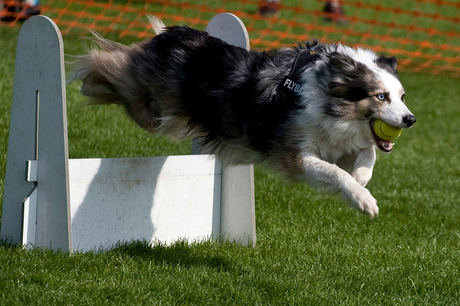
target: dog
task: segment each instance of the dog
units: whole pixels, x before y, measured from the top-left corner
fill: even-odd
[[[105,39],[95,32],[93,40],[100,46],[77,59],[74,78],[82,81],[81,93],[97,104],[120,104],[138,125],[147,131],[172,137],[200,139],[202,145],[217,155],[224,164],[247,164],[265,161],[274,170],[293,182],[302,182],[330,193],[338,193],[353,207],[373,217],[378,215],[377,201],[365,187],[371,178],[376,156],[375,147],[387,153],[392,150],[393,144],[378,137],[373,129],[374,120],[379,119],[395,127],[410,128],[417,120],[405,104],[405,92],[398,77],[396,58],[376,54],[369,50],[359,48],[355,49],[341,44],[325,44],[313,39],[294,47],[268,51],[249,51],[226,43],[204,32],[184,26],[165,26],[160,19],[150,16],[150,22],[157,35],[151,40],[127,46]]]

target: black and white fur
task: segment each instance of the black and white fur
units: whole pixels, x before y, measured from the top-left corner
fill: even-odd
[[[355,49],[339,44],[324,45],[315,40],[296,47],[264,52],[244,49],[230,45],[201,31],[182,26],[165,27],[161,20],[151,17],[151,23],[158,35],[149,41],[127,46],[104,39],[96,34],[94,39],[101,47],[78,59],[75,77],[83,81],[81,93],[102,104],[116,103],[124,107],[131,118],[147,131],[179,138],[185,137],[198,138],[226,164],[256,163],[266,160],[271,167],[289,179],[302,182],[342,196],[352,206],[371,216],[378,216],[377,202],[365,186],[371,178],[376,155],[375,146],[387,152],[391,151],[392,144],[377,137],[373,131],[373,121],[378,118],[394,126],[408,128],[414,124],[415,118],[404,103],[404,90],[398,78],[395,58],[376,55],[369,50]],[[319,54],[318,58],[303,69],[299,82],[300,88],[294,99],[283,99],[280,94],[280,85],[289,73],[297,56],[305,51]]]

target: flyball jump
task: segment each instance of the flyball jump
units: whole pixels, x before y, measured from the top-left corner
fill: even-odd
[[[66,251],[81,250],[107,249],[119,242],[137,239],[156,240],[169,243],[178,239],[197,240],[211,237],[226,239],[250,246],[255,244],[254,178],[252,165],[224,167],[215,156],[206,154],[161,157],[68,159],[64,63],[62,37],[55,23],[46,16],[35,16],[26,21],[20,31],[18,42],[6,171],[0,239],[29,246],[49,247]],[[236,16],[224,13],[214,17],[207,26],[208,33],[249,50],[249,40],[245,27]],[[203,150],[195,144],[193,151],[198,153]]]

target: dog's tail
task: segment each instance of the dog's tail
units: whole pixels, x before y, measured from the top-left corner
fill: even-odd
[[[148,14],[146,16],[148,19],[152,27],[152,28],[156,34],[157,35],[161,34],[163,32],[166,27],[162,20],[159,18],[155,16]]]
[[[129,61],[133,54],[140,51],[142,45],[136,44],[128,46],[106,39],[92,30],[93,37],[91,39],[100,48],[93,48],[86,55],[78,56],[74,62],[75,69],[68,80],[68,83],[78,79],[83,82],[80,91],[82,94],[89,97],[92,104],[126,104],[123,98],[125,96],[131,96],[130,91],[135,91],[136,89],[130,85],[126,75],[129,70]],[[153,29],[157,35],[161,34],[164,30],[165,26],[161,19],[151,15],[147,15]]]
[[[128,64],[128,53],[133,46],[129,47],[109,40],[105,39],[96,32],[92,32],[93,36],[91,40],[97,44],[100,48],[93,48],[86,55],[78,56],[73,63],[75,69],[68,81],[71,82],[77,79],[83,82],[80,88],[80,92],[91,99],[91,103],[98,104],[109,104],[114,103],[119,104],[123,104],[115,90],[123,80],[122,78]]]

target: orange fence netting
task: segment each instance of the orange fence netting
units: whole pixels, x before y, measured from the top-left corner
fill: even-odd
[[[341,42],[355,47],[359,46],[398,57],[399,69],[435,74],[442,74],[456,77],[460,77],[460,0],[354,0],[332,1],[310,0],[270,0],[240,0],[236,1],[226,0],[146,0],[142,1],[128,0],[49,0],[40,2],[42,14],[49,16],[57,23],[63,34],[80,35],[87,35],[87,29],[93,29],[102,33],[116,33],[118,37],[133,36],[141,39],[154,36],[145,14],[152,14],[163,19],[166,25],[183,24],[202,30],[214,15],[224,12],[230,12],[240,17],[248,29],[252,48],[267,49],[293,46],[298,41],[302,41],[315,37],[324,42]],[[324,8],[339,3],[341,10],[325,13]],[[19,20],[28,17],[23,15],[2,24],[13,25]],[[263,8],[269,8],[270,14],[264,14]],[[3,1],[7,4],[16,1]]]

